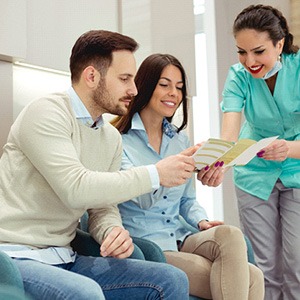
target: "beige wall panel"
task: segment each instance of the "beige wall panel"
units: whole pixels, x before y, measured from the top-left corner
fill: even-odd
[[[298,0],[291,0],[291,11],[290,16],[291,20],[290,24],[291,24],[290,28],[291,32],[294,36],[294,44],[300,45],[300,1]]]
[[[0,92],[1,90],[0,97],[0,157],[2,153],[2,148],[6,141],[9,130],[13,122],[13,105],[12,96],[13,92],[12,85],[12,64],[7,62],[0,61]]]
[[[0,60],[11,61],[18,60],[26,57],[26,0],[1,0],[0,3]]]
[[[105,29],[115,31],[118,29],[118,19],[117,0],[104,1],[94,0],[62,0],[53,0],[49,1],[33,0],[27,0],[27,55],[26,62],[36,65],[65,71],[69,71],[69,61],[70,51],[76,39],[83,33],[92,29]]]

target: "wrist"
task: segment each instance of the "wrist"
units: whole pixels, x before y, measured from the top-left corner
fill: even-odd
[[[198,222],[198,228],[200,232],[203,228],[203,225],[201,227],[201,223],[203,224],[210,221],[207,219],[202,219],[202,220]]]

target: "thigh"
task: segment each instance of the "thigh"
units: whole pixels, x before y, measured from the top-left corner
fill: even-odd
[[[71,272],[58,267],[45,264],[36,261],[25,259],[15,259],[16,264],[20,271],[24,284],[25,292],[34,299],[45,300],[60,300],[64,299],[75,300],[90,299],[105,300],[104,296],[100,287],[97,283],[89,278]]]
[[[300,259],[299,261],[300,254],[300,229],[299,231],[300,223],[300,189],[284,189],[280,194],[280,209],[281,219],[282,223],[283,253],[285,253],[285,259],[289,260],[290,264],[296,263],[300,269]],[[297,261],[293,261],[294,258]]]
[[[170,265],[163,263],[158,263],[133,259],[121,259],[97,257],[78,256],[71,270],[72,271],[83,275],[93,279],[101,286],[106,299],[158,299],[179,300],[188,298],[188,280],[186,274],[180,270]]]
[[[221,256],[227,260],[233,259],[236,261],[247,261],[247,250],[246,245],[243,234],[240,229],[234,226],[228,225],[220,225],[191,235],[187,237],[182,246],[181,252],[193,253],[206,258],[213,262],[218,258],[222,257]]]
[[[210,278],[212,262],[209,260],[201,256],[189,253],[181,252],[176,252],[166,251],[164,252],[167,262],[168,263],[182,270],[187,274],[189,282],[190,288],[190,294],[202,297],[207,299],[211,299],[212,297],[210,289]]]
[[[298,298],[300,291],[300,232],[299,228],[300,224],[300,189],[296,189],[286,188],[283,187],[280,194],[280,208],[282,224],[282,233],[283,255],[283,265],[284,269],[283,272],[284,279],[283,283],[284,289],[289,291],[286,291],[287,299],[294,299]]]
[[[263,271],[267,277],[270,277],[278,282],[282,272],[282,248],[281,225],[279,203],[279,189],[275,186],[268,200],[268,202],[244,192],[240,189],[236,188],[240,218],[243,230],[250,240],[254,251],[256,263]]]

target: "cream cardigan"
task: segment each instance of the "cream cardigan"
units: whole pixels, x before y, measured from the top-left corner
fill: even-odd
[[[146,167],[140,167],[125,171],[119,171],[121,162],[122,150],[122,143],[120,135],[114,127],[106,122],[97,131],[82,124],[75,117],[70,104],[70,99],[66,93],[50,95],[32,102],[21,112],[10,131],[7,143],[4,147],[0,163],[0,243],[24,244],[30,247],[44,248],[51,246],[57,246],[68,247],[75,235],[78,220],[87,209],[90,213],[90,230],[94,238],[100,243],[108,229],[114,226],[122,226],[118,210],[116,204],[151,191],[151,180]]]

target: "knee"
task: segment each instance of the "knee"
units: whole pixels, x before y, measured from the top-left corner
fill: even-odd
[[[76,299],[80,300],[83,299],[99,300],[103,300],[106,298],[105,297],[101,288],[99,284],[93,280],[88,278],[86,279],[88,280],[84,280],[84,284],[80,285],[76,290],[74,288],[74,295],[70,295],[70,298],[67,299],[77,300]]]
[[[165,287],[172,287],[174,293],[176,296],[176,290],[177,288],[177,293],[186,294],[188,294],[189,288],[189,283],[188,278],[185,272],[178,268],[168,264],[163,264],[163,268],[164,268],[162,273],[163,275],[163,279],[160,283],[164,283]]]
[[[264,292],[264,277],[263,273],[259,268],[254,265],[249,263],[250,281],[250,289],[252,289],[260,292],[260,294],[263,294]]]
[[[171,265],[167,264],[168,268],[169,269],[165,270],[167,272],[168,276],[172,282],[182,283],[186,283],[187,286],[188,284],[188,278],[185,272],[178,268]]]
[[[238,227],[229,225],[224,225],[220,226],[217,226],[217,228],[215,234],[215,238],[217,242],[219,242],[220,245],[225,246],[227,245],[231,248],[237,248],[243,250],[241,251],[246,251],[247,249],[246,243],[242,232]]]

